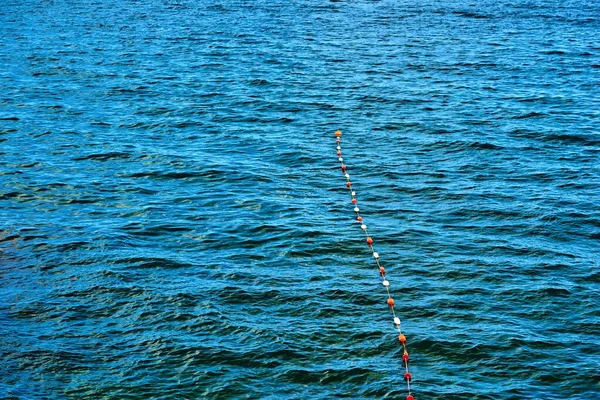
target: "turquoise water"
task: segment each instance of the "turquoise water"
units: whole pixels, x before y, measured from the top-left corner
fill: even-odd
[[[381,280],[357,223],[335,152],[334,130],[343,129],[344,156],[365,220],[386,269],[411,355],[415,399],[600,399],[600,210],[600,138],[598,128],[600,97],[600,3],[593,1],[295,1],[63,1],[4,0],[0,12],[0,398],[11,399],[257,399],[406,398],[399,348]]]

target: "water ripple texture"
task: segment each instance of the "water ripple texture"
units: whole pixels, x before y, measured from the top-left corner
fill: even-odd
[[[600,399],[600,187],[600,90],[600,4],[593,0],[437,1],[322,1],[162,0],[136,1],[3,0],[0,13],[0,399],[332,399],[405,399],[401,360],[383,287],[355,220],[335,153],[334,130],[344,130],[344,157],[389,278],[410,348],[416,399]]]

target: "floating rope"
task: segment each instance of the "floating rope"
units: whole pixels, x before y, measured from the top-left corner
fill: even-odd
[[[401,320],[397,315],[394,307],[395,303],[390,292],[390,283],[386,277],[386,271],[380,262],[380,256],[375,250],[373,244],[373,239],[368,235],[367,226],[364,222],[360,214],[360,210],[357,204],[356,193],[353,189],[348,172],[341,153],[341,140],[342,132],[338,129],[335,133],[337,145],[337,155],[341,165],[341,169],[347,181],[345,186],[350,190],[351,196],[351,201],[354,205],[354,211],[356,215],[356,220],[361,224],[361,228],[364,232],[366,236],[366,242],[372,252],[373,257],[379,270],[379,273],[382,279],[382,283],[386,290],[388,296],[387,300],[387,304],[392,313],[394,324],[398,334],[398,339],[403,351],[402,357],[404,369],[404,380],[406,381],[408,393],[406,400],[414,400],[411,390],[412,375],[409,371],[408,365],[410,358],[407,349],[407,340],[401,329]]]

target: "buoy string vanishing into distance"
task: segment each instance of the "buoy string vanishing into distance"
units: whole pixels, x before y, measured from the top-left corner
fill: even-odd
[[[373,240],[369,235],[366,224],[360,214],[360,210],[357,203],[356,193],[353,188],[352,183],[342,156],[341,147],[341,142],[342,132],[338,129],[335,133],[337,146],[337,153],[338,159],[341,164],[341,169],[346,179],[346,186],[349,190],[351,194],[351,202],[354,206],[354,211],[356,216],[356,220],[361,224],[361,228],[366,236],[366,242],[369,248],[372,252],[373,257],[379,270],[379,273],[382,279],[382,283],[387,293],[387,304],[392,313],[394,325],[398,334],[398,341],[403,351],[402,358],[404,370],[404,380],[406,381],[408,393],[406,400],[414,400],[411,390],[412,375],[409,371],[409,362],[410,358],[407,349],[407,340],[401,329],[401,320],[397,315],[395,309],[395,303],[390,292],[390,283],[387,279],[386,275],[386,271],[380,262],[380,257],[373,245]]]

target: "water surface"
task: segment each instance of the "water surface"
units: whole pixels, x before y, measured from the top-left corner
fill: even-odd
[[[334,130],[344,130],[344,155],[366,221],[386,269],[409,343],[416,399],[600,399],[600,279],[598,255],[600,247],[600,137],[598,132],[600,68],[600,5],[594,1],[293,1],[33,1],[5,0],[0,8],[0,397],[10,399],[151,399],[246,398],[257,399],[406,398],[400,356],[384,290],[353,213],[335,153]]]

